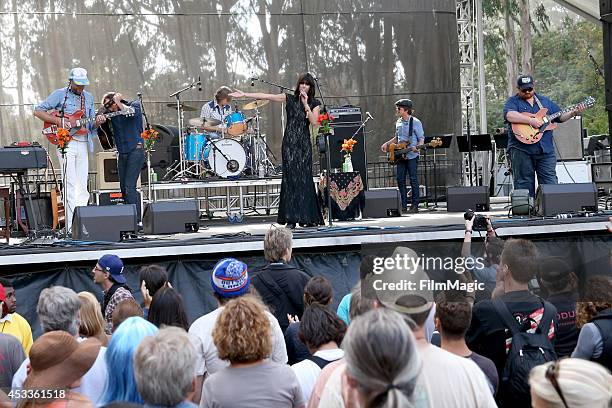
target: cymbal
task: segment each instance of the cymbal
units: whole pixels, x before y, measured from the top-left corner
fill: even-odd
[[[185,104],[181,104],[181,109],[184,111],[196,111],[199,110],[195,107],[188,105]],[[173,103],[169,103],[165,106],[176,109],[177,107],[177,105]]]
[[[206,126],[216,126],[221,124],[222,123],[220,120],[212,119],[207,119],[203,124]]]
[[[203,125],[204,124],[204,120],[201,118],[191,118],[193,119],[189,119],[188,122],[190,126],[198,127]]]
[[[244,105],[243,104],[242,110],[252,110],[266,105],[271,101],[267,100],[256,100],[254,101],[253,101]]]

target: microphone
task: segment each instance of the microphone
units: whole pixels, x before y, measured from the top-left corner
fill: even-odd
[[[197,82],[198,87],[198,91],[201,92],[202,90],[201,81],[200,74],[198,77],[198,84]]]
[[[255,86],[255,80],[257,80],[257,78],[252,77],[251,79],[250,77],[251,83],[250,85],[253,87]]]
[[[366,110],[366,115],[370,120],[374,120],[374,119],[368,110],[367,112]]]
[[[139,99],[142,99],[142,93],[140,92],[138,92],[137,95]]]

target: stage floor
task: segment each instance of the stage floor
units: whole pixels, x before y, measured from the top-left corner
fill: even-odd
[[[263,250],[263,236],[275,221],[276,216],[267,216],[247,216],[242,224],[230,224],[226,219],[202,220],[200,231],[193,233],[148,236],[144,235],[128,241],[117,243],[98,242],[94,243],[73,242],[68,240],[42,239],[27,243],[22,239],[12,239],[10,244],[0,248],[0,266],[52,263],[64,263],[96,260],[105,253],[112,252],[123,258],[156,258],[174,256],[213,255],[252,252],[260,254]],[[464,224],[463,213],[447,213],[443,206],[434,211],[423,210],[419,213],[387,218],[363,219],[351,221],[334,221],[333,227],[299,228],[294,229],[294,250],[320,252],[323,248],[357,248],[363,244],[411,241],[428,241],[461,240],[464,235]],[[497,200],[490,212],[482,213],[490,216],[499,236],[503,237],[520,236],[528,238],[532,236],[601,233],[606,230],[607,215],[566,219],[508,218],[507,201]],[[478,231],[473,236],[478,238]]]

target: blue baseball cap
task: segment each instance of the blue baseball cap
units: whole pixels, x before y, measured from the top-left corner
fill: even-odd
[[[534,80],[532,76],[530,75],[522,75],[518,77],[517,82],[517,87],[521,90],[529,88],[534,88]]]
[[[87,70],[83,68],[78,67],[76,68],[71,69],[69,77],[70,80],[77,85],[81,85],[84,86],[89,85],[89,81],[87,75]]]
[[[98,259],[98,264],[104,271],[109,273],[112,279],[116,282],[121,284],[126,283],[126,279],[123,273],[124,266],[122,260],[117,255],[111,254],[107,254]]]
[[[225,258],[218,262],[213,269],[211,276],[211,285],[214,291],[221,296],[227,298],[240,296],[246,293],[250,285],[250,281],[246,264],[233,258]]]

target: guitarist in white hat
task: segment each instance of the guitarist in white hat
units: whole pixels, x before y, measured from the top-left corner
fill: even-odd
[[[517,81],[518,92],[506,101],[503,113],[508,129],[508,153],[510,158],[515,189],[528,189],[531,197],[535,197],[535,175],[537,174],[539,184],[557,184],[556,165],[556,156],[552,129],[543,128],[542,132],[538,131],[546,122],[546,118],[532,116],[542,109],[547,109],[547,115],[561,112],[560,108],[548,98],[535,92],[534,80],[531,75],[520,75]],[[584,106],[579,105],[575,108],[568,110],[550,121],[552,122],[565,122],[584,110]],[[524,127],[525,131],[517,130]]]
[[[44,122],[53,124],[59,127],[70,128],[74,127],[74,123],[66,117],[79,111],[83,111],[82,118],[89,118],[96,117],[95,121],[88,124],[82,129],[72,135],[73,139],[68,144],[63,158],[58,148],[58,156],[61,164],[62,172],[65,170],[64,198],[66,211],[66,225],[69,232],[71,228],[73,213],[77,206],[87,206],[89,199],[89,193],[87,188],[88,174],[88,151],[93,151],[93,144],[92,140],[94,129],[103,121],[104,116],[95,116],[93,95],[83,89],[89,84],[87,72],[84,68],[74,68],[70,71],[68,87],[55,90],[42,102],[35,107],[34,116],[40,119]],[[63,109],[64,119],[57,114]],[[55,111],[55,115],[48,112]]]

